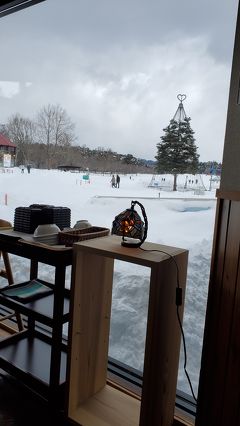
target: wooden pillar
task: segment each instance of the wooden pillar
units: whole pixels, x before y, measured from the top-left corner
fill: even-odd
[[[238,12],[238,18],[233,59],[227,120],[220,190],[216,193],[218,198],[214,240],[210,277],[209,292],[205,325],[202,359],[201,365],[196,420],[196,426],[240,426],[240,410],[239,406],[240,396],[240,255],[240,148],[239,140],[240,128],[240,17]]]
[[[226,197],[218,199],[216,228],[210,279],[209,291],[201,368],[200,376],[196,422],[196,426],[224,426],[228,425],[235,426],[240,425],[240,412],[239,408],[240,394],[240,341],[239,337],[240,323],[240,200],[240,193],[229,194],[233,199],[227,199],[227,194],[221,194]]]

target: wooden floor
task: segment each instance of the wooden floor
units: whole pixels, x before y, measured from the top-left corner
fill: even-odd
[[[12,377],[2,370],[0,368],[0,426],[69,426],[69,424],[64,417],[63,413],[59,413],[53,412],[46,402],[33,393]],[[0,340],[6,337],[9,334],[0,328]]]
[[[69,426],[69,423],[65,420],[63,414],[52,412],[46,403],[23,386],[12,377],[7,375],[0,369],[0,425],[5,426]]]

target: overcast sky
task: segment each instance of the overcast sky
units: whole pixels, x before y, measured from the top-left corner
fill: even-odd
[[[17,113],[33,119],[40,108],[48,104],[60,104],[67,112],[76,126],[77,143],[92,148],[103,147],[124,154],[130,153],[139,158],[154,159],[156,152],[156,145],[178,106],[177,94],[187,94],[184,106],[187,116],[190,116],[201,161],[216,160],[221,162],[223,147],[231,66],[237,11],[237,0],[74,0],[47,0],[44,2],[0,19],[1,62],[0,77],[0,123],[4,123],[13,114]]]

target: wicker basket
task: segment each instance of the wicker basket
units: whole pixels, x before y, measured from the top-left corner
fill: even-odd
[[[59,232],[58,235],[58,244],[69,246],[73,246],[73,243],[90,239],[106,236],[109,234],[110,230],[111,229],[93,226],[83,229],[79,229],[75,230],[75,229],[64,231]]]

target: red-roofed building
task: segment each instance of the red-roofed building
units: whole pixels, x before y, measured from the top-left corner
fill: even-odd
[[[0,133],[0,166],[3,167],[12,167],[15,165],[16,145],[10,141],[7,137]]]

